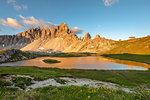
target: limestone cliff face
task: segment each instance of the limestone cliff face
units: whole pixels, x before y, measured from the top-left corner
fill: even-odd
[[[113,46],[112,43],[115,42],[115,41],[102,38],[98,35],[92,40],[90,35],[88,31],[83,38],[84,39],[78,38],[78,36],[71,31],[66,23],[63,23],[61,24],[55,28],[49,29],[50,28],[43,29],[45,28],[41,29],[39,26],[36,28],[30,28],[30,29],[26,31],[13,36],[0,36],[0,46],[3,50],[5,47],[10,48],[18,48],[18,49],[22,48],[22,50],[39,51],[42,49],[48,50],[51,49],[59,50],[69,52],[102,52],[110,49],[114,47]]]

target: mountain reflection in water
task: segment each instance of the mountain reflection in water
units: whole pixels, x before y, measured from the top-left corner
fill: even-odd
[[[90,69],[107,70],[146,70],[149,68],[147,67],[141,67],[145,64],[138,63],[136,62],[132,63],[132,61],[122,61],[122,59],[120,63],[119,61],[112,59],[110,59],[102,57],[91,56],[89,57],[41,57],[29,60],[20,61],[16,62],[6,63],[0,65],[1,66],[30,66],[47,67],[54,67],[68,69]],[[60,61],[61,61],[61,63],[49,64],[42,62],[44,61],[41,61],[45,59],[54,59]],[[122,63],[124,64],[121,64]]]

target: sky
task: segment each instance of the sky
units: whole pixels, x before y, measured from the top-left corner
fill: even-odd
[[[56,26],[62,23],[67,23],[68,25],[77,35],[83,37],[88,31],[91,35],[93,39],[97,33],[98,34],[102,37],[104,37],[110,39],[117,40],[121,39],[123,40],[127,39],[131,36],[139,37],[143,37],[149,35],[150,35],[150,0],[0,0],[0,35],[13,35],[24,31],[32,27],[36,27],[38,26],[51,28]]]

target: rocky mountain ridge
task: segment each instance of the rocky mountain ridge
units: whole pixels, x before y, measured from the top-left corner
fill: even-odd
[[[30,28],[30,29],[26,31],[13,36],[9,36],[12,38],[6,38],[3,36],[1,36],[0,41],[1,45],[0,43],[1,48],[15,48],[20,49],[26,51],[34,51],[47,50],[51,49],[64,51],[67,52],[103,52],[108,50],[114,47],[113,43],[115,43],[115,41],[103,38],[102,38],[98,35],[93,39],[91,39],[91,35],[87,32],[83,38],[83,40],[80,36],[80,38],[70,30],[67,24],[65,23],[63,23],[61,24],[55,28],[50,29],[48,28],[44,29],[44,27],[42,30],[39,26],[36,28]]]

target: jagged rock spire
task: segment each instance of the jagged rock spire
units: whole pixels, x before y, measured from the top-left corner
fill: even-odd
[[[41,39],[44,39],[46,35],[46,32],[44,28],[42,30]]]
[[[80,35],[79,40],[81,40],[81,36]]]
[[[42,39],[49,39],[58,37],[59,39],[59,37],[62,38],[70,37],[68,38],[79,40],[77,36],[71,31],[66,23],[62,23],[55,28],[54,27],[51,29],[48,28],[48,26],[45,30],[44,27],[42,30],[39,25],[38,27],[34,29],[35,28],[31,28],[28,30],[17,35],[22,36],[23,36],[32,40],[36,40],[41,38]]]
[[[40,29],[40,26],[36,27],[39,29]]]
[[[90,40],[91,38],[91,36],[88,31],[83,38],[83,41]]]
[[[51,38],[55,38],[56,30],[57,29],[53,28],[51,30]]]
[[[47,26],[46,31],[46,39],[49,38],[50,40],[51,34],[50,30]]]
[[[63,31],[68,32],[69,29],[67,24],[65,23],[61,23],[60,27],[60,31]]]
[[[99,36],[101,35],[97,34],[94,39],[99,38],[101,37]]]

